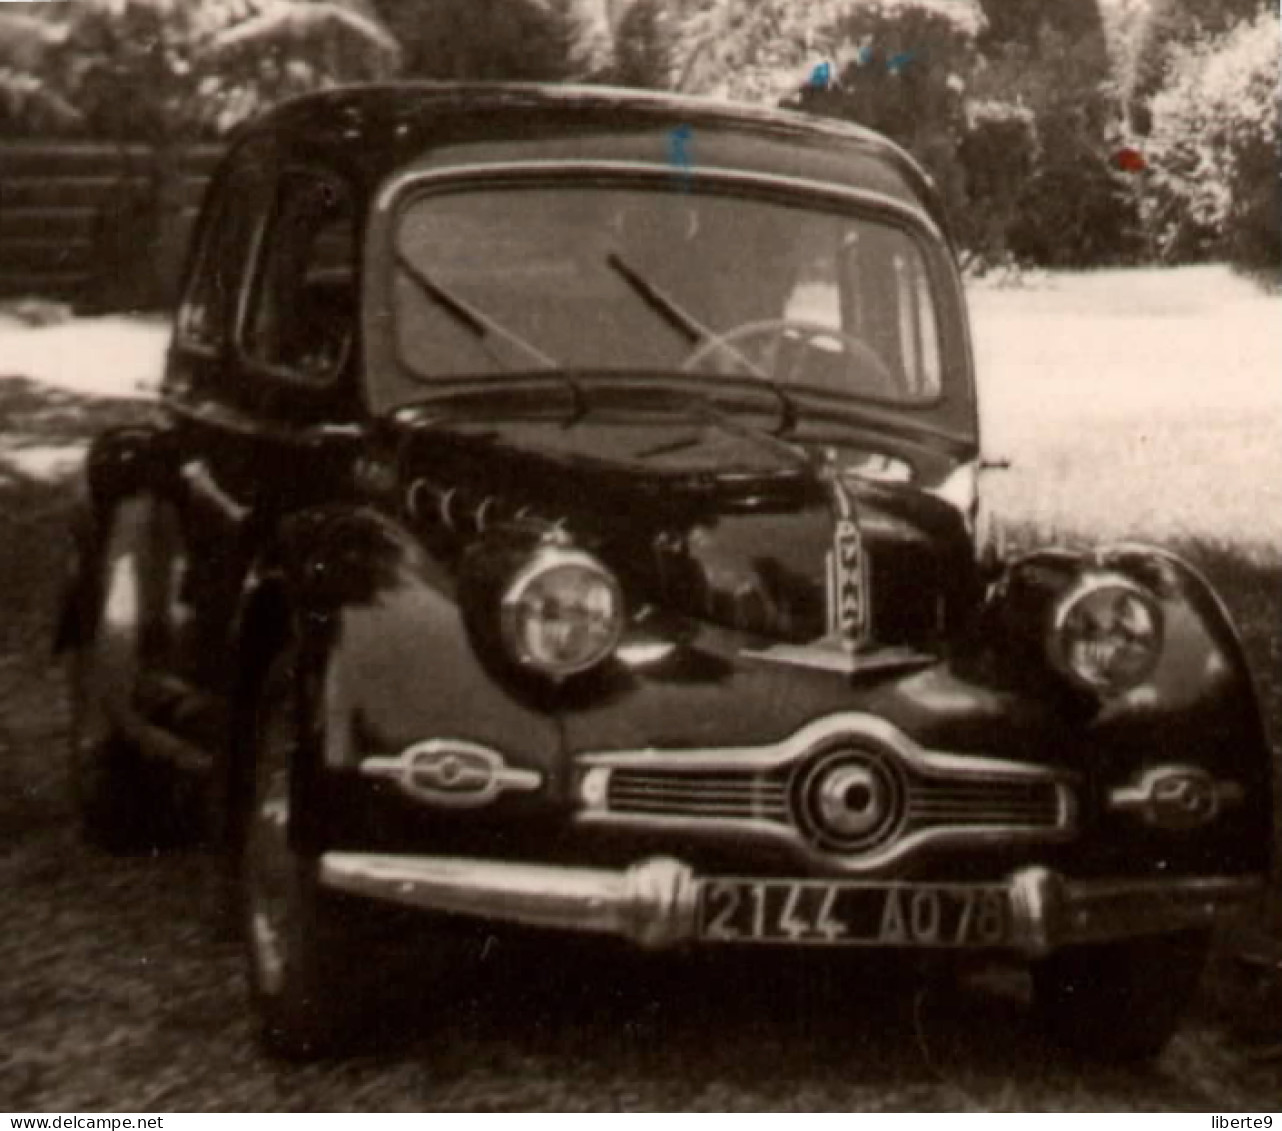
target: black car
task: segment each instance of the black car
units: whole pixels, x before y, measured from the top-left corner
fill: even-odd
[[[238,134],[213,182],[196,231],[155,421],[101,434],[87,457],[88,506],[59,639],[73,661],[73,754],[84,832],[112,849],[149,847],[205,819],[238,890],[253,996],[269,1047],[293,1055],[332,1048],[362,1023],[355,973],[379,970],[371,924],[408,905],[418,946],[445,950],[479,923],[596,932],[653,948],[843,948],[854,966],[858,947],[1008,956],[1031,965],[1035,1006],[1063,1039],[1103,1055],[1151,1055],[1167,1040],[1197,983],[1214,919],[1259,892],[1272,862],[1270,756],[1239,637],[1203,578],[1169,552],[1131,544],[1001,559],[986,531],[975,385],[962,288],[936,191],[908,155],[874,132],[794,114],[608,89],[406,84],[343,89],[287,103]],[[207,805],[191,806],[189,771],[208,773]]]

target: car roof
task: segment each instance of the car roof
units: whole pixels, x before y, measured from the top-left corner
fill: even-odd
[[[241,128],[239,138],[271,139],[284,155],[324,161],[340,167],[372,193],[388,176],[408,170],[551,159],[603,160],[680,164],[679,172],[696,171],[700,164],[872,191],[928,218],[941,230],[945,225],[939,198],[930,179],[905,151],[878,133],[852,124],[793,112],[677,95],[611,87],[525,84],[402,82],[349,86],[292,99]]]

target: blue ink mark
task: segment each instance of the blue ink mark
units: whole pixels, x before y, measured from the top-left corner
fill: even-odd
[[[692,137],[692,128],[687,124],[682,124],[672,130],[669,136],[669,161],[675,167],[681,170],[685,188],[689,188],[690,177],[692,172],[692,161],[685,147]]]
[[[914,57],[914,52],[908,51],[898,53],[889,60],[887,65],[888,71],[892,74],[899,74],[903,69]]]
[[[815,66],[812,71],[808,81],[808,86],[824,90],[828,89],[832,80],[831,64],[825,61]]]

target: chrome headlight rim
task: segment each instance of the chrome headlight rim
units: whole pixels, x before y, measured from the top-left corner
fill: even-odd
[[[522,669],[559,681],[588,672],[601,666],[616,652],[623,635],[626,620],[622,590],[614,574],[592,554],[576,547],[555,543],[540,546],[529,560],[517,570],[505,587],[500,604],[500,625],[503,644],[509,655]],[[593,576],[594,581],[608,589],[614,616],[607,633],[593,651],[573,663],[553,663],[533,653],[523,632],[522,609],[532,587],[549,573],[566,568],[580,569]]]
[[[1055,600],[1051,608],[1046,637],[1046,654],[1050,666],[1075,686],[1100,696],[1110,697],[1125,694],[1149,680],[1160,661],[1165,647],[1165,620],[1160,601],[1155,595],[1124,574],[1111,571],[1094,571],[1080,577]],[[1072,641],[1070,619],[1083,603],[1111,591],[1142,606],[1152,629],[1143,663],[1115,678],[1091,675],[1075,662],[1070,652]]]

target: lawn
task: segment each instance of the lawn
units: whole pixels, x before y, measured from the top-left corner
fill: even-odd
[[[1013,524],[1084,540],[1118,537],[1217,543],[1255,560],[1282,563],[1282,300],[1214,266],[1166,271],[1104,271],[1078,275],[1051,275],[1018,289],[972,288],[970,299],[984,408],[985,445],[991,455],[1010,458],[1012,470],[992,474],[988,487],[995,510]]]

